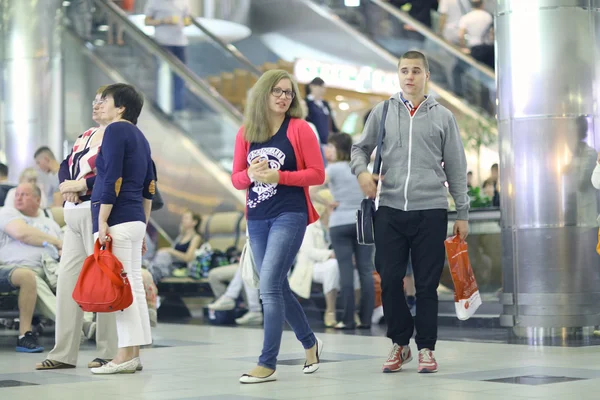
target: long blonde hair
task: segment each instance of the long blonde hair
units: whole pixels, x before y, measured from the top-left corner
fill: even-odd
[[[250,92],[245,112],[244,125],[244,137],[247,142],[254,143],[264,143],[270,139],[274,127],[270,127],[269,111],[269,107],[268,103],[272,88],[283,79],[289,79],[292,85],[292,88],[295,95],[286,114],[288,116],[296,118],[303,118],[303,111],[300,102],[300,95],[297,83],[294,79],[287,71],[281,70],[271,70],[264,73],[255,84]]]

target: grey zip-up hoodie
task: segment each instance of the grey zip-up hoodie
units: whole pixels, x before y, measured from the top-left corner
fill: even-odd
[[[399,93],[391,97],[386,122],[386,133],[382,148],[382,173],[383,177],[379,201],[379,205],[386,206],[405,211],[448,208],[446,181],[449,185],[449,190],[455,202],[459,220],[468,220],[469,205],[470,201],[467,192],[467,164],[463,145],[456,121],[452,113],[430,96],[423,101],[412,118]],[[352,171],[356,176],[366,171],[372,152],[376,148],[380,122],[384,103],[382,102],[374,107],[366,123],[361,140],[352,147],[351,164]]]

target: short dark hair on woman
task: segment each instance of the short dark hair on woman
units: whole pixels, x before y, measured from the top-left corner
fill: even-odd
[[[144,102],[143,96],[131,85],[121,83],[117,83],[108,86],[102,93],[102,99],[111,96],[114,100],[115,107],[125,107],[125,110],[122,115],[122,119],[126,120],[134,124],[137,124],[138,118],[141,112]]]
[[[350,161],[351,157],[351,151],[353,143],[352,138],[349,134],[345,133],[339,133],[329,136],[328,142],[333,145],[336,149],[337,161]]]

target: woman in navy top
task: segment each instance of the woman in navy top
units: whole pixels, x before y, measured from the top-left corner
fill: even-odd
[[[102,366],[91,370],[95,374],[132,373],[141,368],[138,347],[152,343],[149,317],[141,271],[143,246],[143,241],[155,191],[155,179],[149,143],[136,124],[143,105],[143,98],[134,87],[124,84],[115,84],[107,87],[103,93],[103,119],[111,123],[106,128],[102,145],[96,161],[97,174],[91,198],[93,230],[102,245],[108,240],[108,233],[111,237],[113,253],[121,262],[129,278],[133,294],[133,302],[131,306],[116,315],[118,342],[119,349],[116,357],[110,362]]]
[[[241,383],[260,383],[276,380],[275,371],[282,335],[284,321],[288,322],[307,353],[303,373],[314,373],[319,367],[319,355],[323,347],[312,331],[302,308],[291,291],[287,276],[302,243],[307,224],[317,221],[318,215],[310,200],[308,188],[313,185],[322,184],[324,179],[324,169],[317,138],[308,124],[302,119],[303,113],[298,96],[298,88],[289,73],[281,70],[272,70],[265,73],[252,88],[246,111],[245,123],[237,135],[234,156],[232,182],[237,189],[247,190],[247,214],[250,245],[260,277],[260,293],[264,310],[264,334],[263,349],[256,368],[239,378]]]

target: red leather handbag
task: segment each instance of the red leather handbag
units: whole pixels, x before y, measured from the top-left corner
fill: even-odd
[[[130,306],[133,301],[133,296],[129,280],[122,264],[112,252],[112,238],[102,247],[97,239],[95,243],[94,253],[85,259],[80,275],[72,295],[73,299],[80,307],[84,312],[111,312],[120,311]]]

